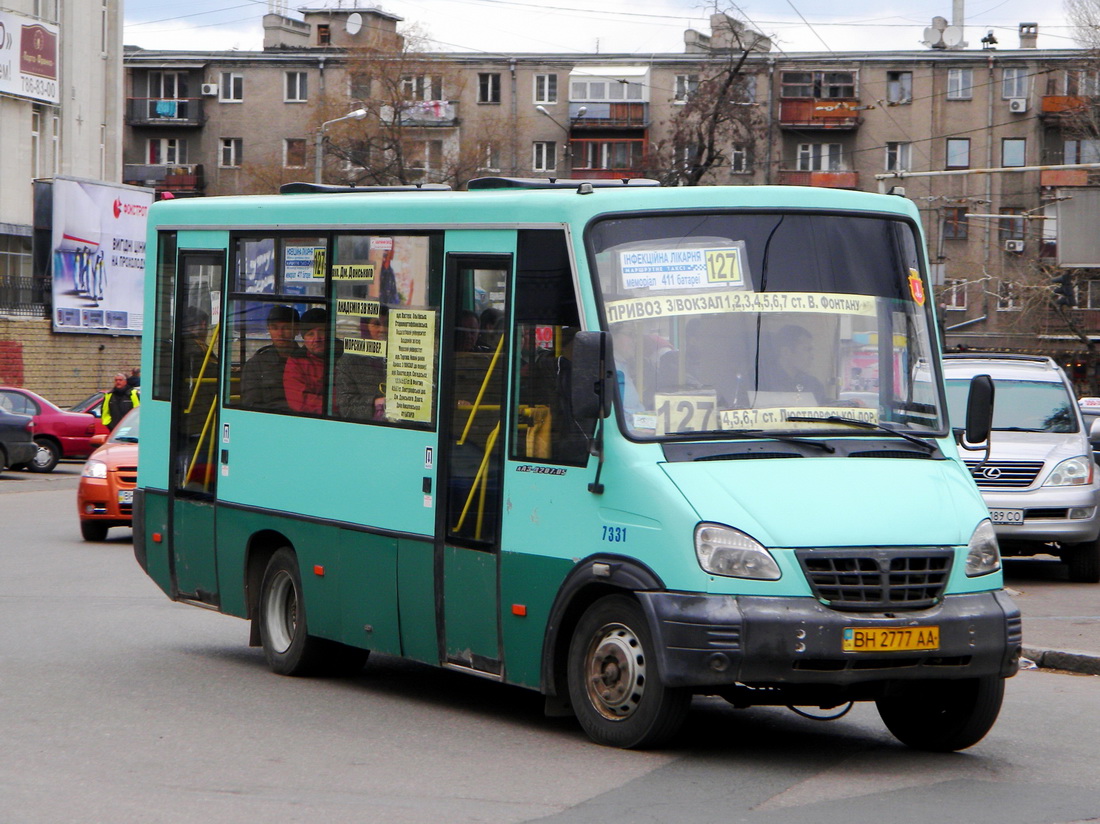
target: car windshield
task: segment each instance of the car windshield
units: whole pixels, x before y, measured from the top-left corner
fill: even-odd
[[[136,408],[126,414],[112,432],[107,442],[112,443],[138,443],[139,429],[139,412],[140,408]]]
[[[929,300],[919,273],[918,239],[909,223],[894,219],[821,214],[752,212],[619,217],[595,223],[587,234],[602,292],[604,318],[612,336],[622,427],[635,439],[726,437],[735,432],[882,434],[881,430],[856,428],[839,421],[844,418],[922,434],[945,433],[945,416],[935,381],[939,367],[932,348]]]
[[[993,379],[995,392],[993,430],[1006,430],[1066,433],[1078,431],[1077,417],[1073,410],[1074,402],[1066,387],[1061,382]],[[965,418],[967,398],[970,384],[969,380],[952,379],[947,381],[947,395],[950,419],[957,427]]]

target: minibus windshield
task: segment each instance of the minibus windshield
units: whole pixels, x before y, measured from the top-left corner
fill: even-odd
[[[738,431],[810,434],[881,435],[881,430],[842,425],[842,417],[926,435],[946,432],[942,397],[937,388],[939,366],[932,347],[931,298],[921,277],[918,238],[909,222],[892,218],[818,212],[744,212],[617,216],[595,222],[586,237],[599,282],[604,324],[612,334],[620,426],[634,439],[727,437]]]

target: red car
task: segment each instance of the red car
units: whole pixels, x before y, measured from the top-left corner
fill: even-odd
[[[110,430],[101,422],[102,406],[105,395],[105,393],[101,391],[94,393],[77,404],[70,407],[68,411],[73,412],[85,412],[91,414],[95,418],[96,424],[96,434],[109,435]]]
[[[131,526],[133,494],[137,479],[139,419],[140,406],[127,413],[103,443],[101,435],[95,438],[102,444],[86,462],[77,490],[77,504],[82,536],[86,541],[103,541],[109,528],[117,526]]]
[[[0,386],[0,407],[11,413],[32,416],[34,423],[34,440],[39,449],[28,463],[13,464],[13,468],[25,468],[42,473],[51,472],[61,458],[86,458],[94,448],[90,440],[96,432],[96,419],[92,414],[65,411],[36,393],[20,387]]]

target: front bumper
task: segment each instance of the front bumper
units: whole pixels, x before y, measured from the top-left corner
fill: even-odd
[[[1023,491],[1008,491],[980,489],[984,501],[989,509],[1023,509],[1025,518],[1022,524],[995,523],[994,528],[999,541],[1004,542],[1021,541],[1060,542],[1072,544],[1094,541],[1100,534],[1100,483],[1086,486],[1046,487]],[[1073,509],[1093,510],[1092,517],[1070,518]]]
[[[971,678],[990,675],[1011,676],[1017,668],[1022,645],[1022,624],[1019,610],[1005,593],[1001,591],[948,596],[931,608],[915,611],[859,613],[832,610],[812,598],[778,598],[657,592],[638,592],[654,633],[663,681],[671,687],[720,688],[739,684],[772,687],[829,686],[835,687],[903,680]],[[939,626],[940,648],[932,652],[894,652],[858,653],[842,651],[842,632],[846,627],[922,627]]]

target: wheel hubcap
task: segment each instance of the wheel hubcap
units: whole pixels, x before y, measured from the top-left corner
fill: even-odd
[[[43,446],[39,445],[35,454],[33,461],[36,466],[40,467],[44,467],[49,465],[52,459],[52,454],[51,450]]]
[[[294,640],[297,623],[297,597],[293,581],[288,572],[280,571],[273,580],[265,606],[265,624],[268,631],[268,640],[271,647],[276,653],[285,653]]]
[[[627,626],[618,623],[605,626],[592,641],[586,661],[586,682],[587,692],[592,705],[605,718],[616,720],[627,718],[635,712],[642,698],[646,677],[646,663],[641,644],[635,633]]]

